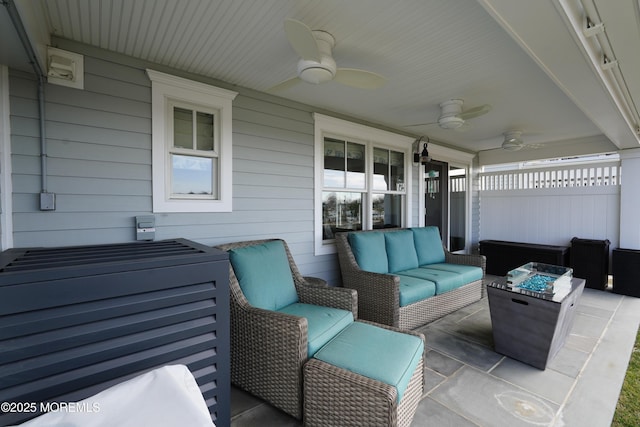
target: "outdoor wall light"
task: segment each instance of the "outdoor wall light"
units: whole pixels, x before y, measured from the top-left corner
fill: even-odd
[[[428,152],[427,145],[429,140],[427,136],[427,142],[423,143],[423,148],[421,152],[419,152],[419,146],[424,138],[422,136],[413,143],[416,144],[416,148],[413,154],[413,161],[414,165],[425,164],[429,163],[432,160]]]

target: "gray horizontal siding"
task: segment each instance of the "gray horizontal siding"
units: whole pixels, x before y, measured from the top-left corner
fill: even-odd
[[[73,50],[85,54],[85,90],[79,90],[50,85],[45,87],[48,178],[48,191],[56,193],[56,211],[39,212],[40,162],[36,81],[31,75],[12,70],[10,77],[11,92],[12,154],[14,173],[14,241],[16,247],[78,245],[134,241],[134,216],[152,213],[151,150],[151,85],[144,71],[145,66],[167,72],[162,68],[110,54],[104,55],[97,49],[73,45]],[[234,241],[277,237],[286,240],[302,273],[324,278],[335,285],[341,281],[336,255],[314,256],[313,121],[310,108],[265,94],[241,89],[233,104],[233,211],[228,213],[156,213],[156,239],[185,238],[212,245]]]

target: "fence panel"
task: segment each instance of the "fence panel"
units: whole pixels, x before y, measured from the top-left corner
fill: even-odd
[[[490,239],[547,244],[568,245],[572,237],[592,239],[609,239],[612,247],[617,247],[619,239],[619,207],[621,171],[619,162],[602,163],[548,168],[480,173],[480,240]]]

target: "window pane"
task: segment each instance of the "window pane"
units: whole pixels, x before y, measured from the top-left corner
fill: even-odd
[[[402,227],[402,205],[404,196],[397,194],[374,194],[372,203],[373,225],[373,229],[381,228]]]
[[[358,189],[365,189],[365,146],[363,145],[349,142],[347,145],[347,188]]]
[[[174,146],[180,148],[193,149],[193,113],[191,110],[175,107],[174,108]]]
[[[213,114],[197,112],[196,116],[197,134],[197,144],[196,146],[198,150],[207,151],[214,151],[214,118]]]
[[[171,184],[172,194],[179,195],[207,195],[215,197],[213,185],[213,180],[214,172],[217,168],[217,159],[172,154],[172,182]]]
[[[404,153],[392,151],[390,153],[390,189],[393,191],[405,191],[404,170]]]
[[[374,163],[373,190],[389,190],[389,151],[384,149],[374,148]]]
[[[323,240],[334,239],[334,232],[360,230],[362,229],[362,201],[363,197],[362,193],[346,192],[323,192]]]
[[[324,138],[324,187],[332,187],[345,188],[345,158],[344,154],[345,150],[345,142],[329,138]]]

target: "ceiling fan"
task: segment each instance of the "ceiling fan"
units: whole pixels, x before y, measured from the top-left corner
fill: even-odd
[[[523,130],[510,130],[503,133],[504,139],[502,143],[501,148],[508,151],[518,151],[524,149],[538,149],[543,147],[546,145],[543,143],[530,143],[526,144],[522,138]],[[527,132],[530,134],[532,132]]]
[[[345,68],[338,68],[332,56],[332,50],[335,45],[335,39],[330,33],[319,30],[312,30],[302,22],[292,19],[287,19],[284,24],[286,37],[294,50],[300,57],[297,67],[297,76],[284,81],[269,89],[270,92],[285,90],[301,82],[319,84],[334,80],[339,83],[353,87],[367,89],[375,89],[381,87],[385,82],[385,78],[375,73],[359,69]]]
[[[468,120],[488,113],[491,109],[491,105],[486,104],[468,109],[463,111],[463,107],[464,101],[461,99],[450,99],[439,104],[441,110],[441,114],[436,123],[424,123],[409,125],[407,126],[419,126],[438,125],[440,128],[448,130],[466,130],[469,126]]]
[[[502,144],[502,149],[509,151],[518,151],[524,147],[524,142],[521,137],[523,131],[517,130],[512,130],[504,133],[504,140]]]

